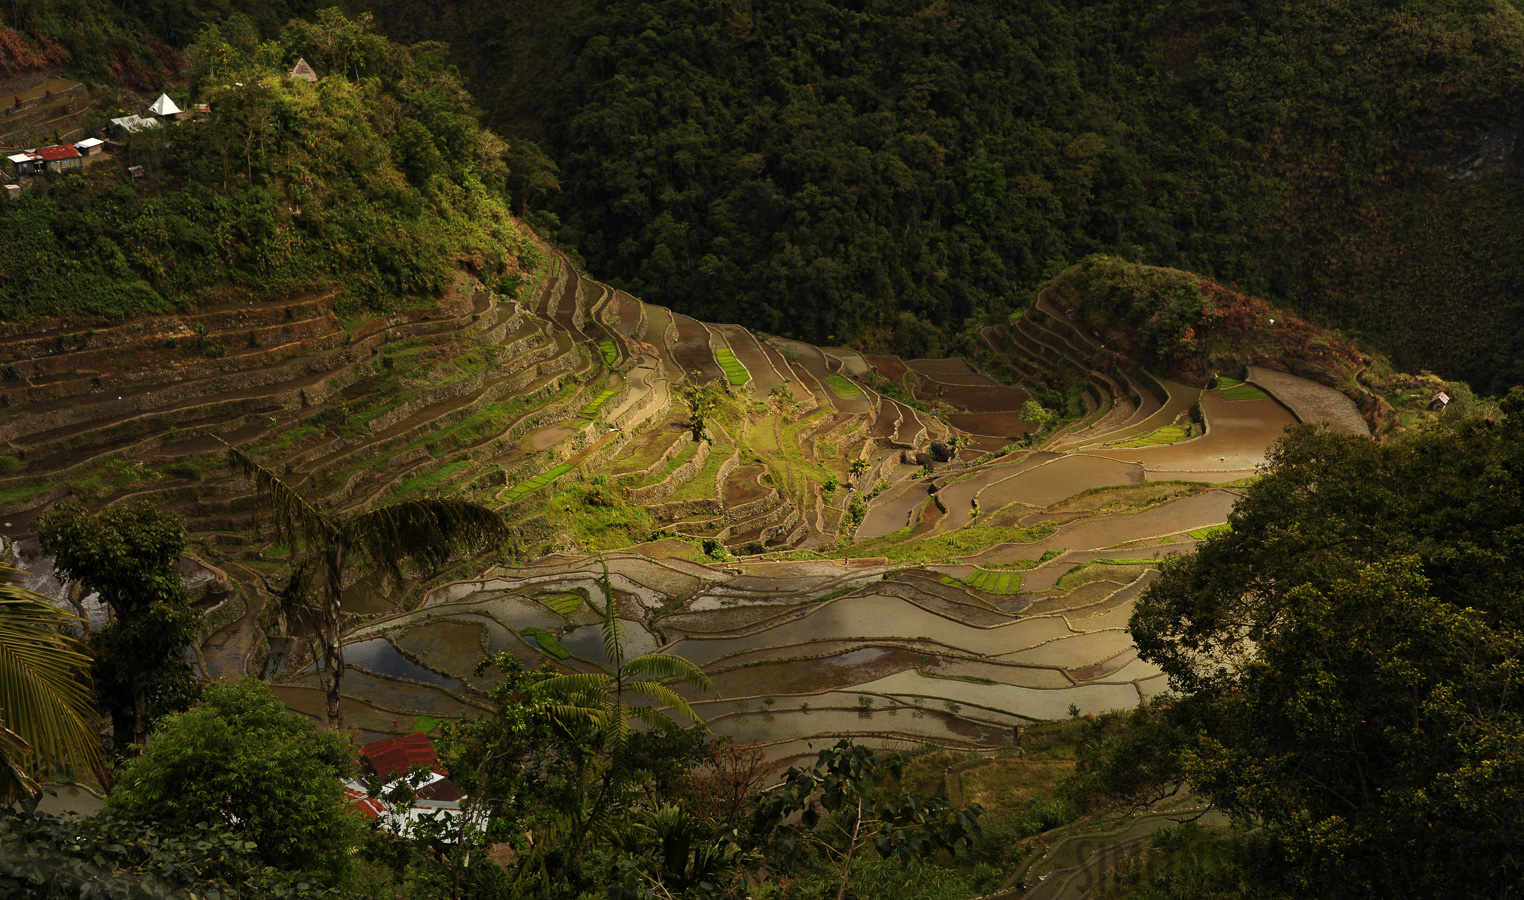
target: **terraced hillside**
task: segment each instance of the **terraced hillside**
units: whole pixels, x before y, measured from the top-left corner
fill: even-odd
[[[70,494],[97,505],[147,497],[187,519],[209,619],[198,654],[208,673],[265,673],[293,706],[318,714],[322,696],[308,650],[273,602],[288,564],[252,524],[253,494],[220,464],[223,442],[240,445],[328,511],[361,510],[402,497],[449,493],[501,507],[516,531],[511,546],[438,572],[420,572],[400,595],[362,580],[347,587],[347,721],[367,732],[388,733],[487,708],[476,662],[496,651],[574,671],[603,663],[594,610],[605,564],[632,652],[666,648],[705,666],[716,692],[691,698],[712,729],[790,759],[846,733],[871,743],[990,748],[1012,741],[1023,723],[1130,706],[1164,689],[1158,670],[1137,660],[1125,622],[1163,555],[1185,550],[1228,518],[1236,493],[1297,413],[1358,431],[1366,423],[1343,393],[1297,376],[1260,368],[1245,372],[1259,390],[1211,390],[1152,375],[1110,350],[1045,298],[1013,321],[985,328],[980,359],[906,360],[819,347],[678,316],[595,281],[552,252],[519,299],[500,296],[463,276],[439,307],[365,320],[340,318],[329,295],[223,307],[92,331],[18,335],[0,341],[6,366],[0,424],[7,455],[0,494],[7,545],[39,588],[89,612],[92,601],[50,581],[51,564],[24,535],[32,515]]]

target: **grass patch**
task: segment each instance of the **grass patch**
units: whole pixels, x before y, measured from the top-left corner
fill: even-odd
[[[426,715],[420,715],[415,718],[414,730],[420,732],[427,734],[432,733],[448,720],[442,718]]]
[[[1223,399],[1230,401],[1236,401],[1266,399],[1269,395],[1253,385],[1243,384],[1223,391]]]
[[[858,386],[843,376],[837,375],[831,375],[826,378],[826,384],[841,398],[851,398],[861,396],[862,392]]]
[[[562,464],[528,481],[518,484],[505,495],[504,502],[512,503],[533,492],[547,486],[557,478],[571,470],[571,465]]]
[[[562,646],[553,634],[541,628],[533,626],[522,629],[521,634],[533,639],[543,652],[558,660],[565,660],[571,658],[572,654]]]
[[[29,501],[47,492],[52,486],[45,484],[25,485],[0,490],[0,506]]]
[[[1216,378],[1215,389],[1221,390],[1225,391],[1242,385],[1244,381],[1228,376],[1219,374]]]
[[[1224,523],[1223,524],[1205,527],[1188,531],[1187,534],[1198,541],[1207,540],[1211,538],[1230,533],[1232,529],[1230,524]]]
[[[1168,424],[1140,437],[1106,445],[1118,448],[1134,448],[1165,445],[1174,443],[1184,440],[1190,436],[1191,428]]]
[[[602,391],[580,410],[579,416],[586,419],[594,419],[606,403],[614,396],[618,393],[618,389]]]
[[[619,357],[619,351],[617,346],[613,340],[607,339],[602,339],[597,342],[598,347],[607,366],[612,367],[617,364]]]
[[[718,348],[715,352],[716,361],[724,372],[730,387],[741,387],[748,383],[751,377],[748,370],[736,357],[732,349],[728,348]]]

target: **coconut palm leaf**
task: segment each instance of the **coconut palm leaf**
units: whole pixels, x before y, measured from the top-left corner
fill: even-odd
[[[271,507],[276,543],[294,552],[303,541],[312,544],[323,543],[337,533],[337,526],[309,503],[272,471],[260,465],[243,450],[228,444],[227,457],[230,464],[254,484],[257,499]]]
[[[508,539],[510,531],[500,514],[478,504],[462,500],[430,498],[396,503],[373,510],[351,520],[345,527],[348,544],[393,584],[402,583],[401,561],[410,558],[421,566],[432,568],[444,564],[458,549],[479,547]]]
[[[30,781],[57,770],[93,771],[100,761],[98,714],[93,702],[89,672],[91,661],[80,642],[65,631],[78,623],[78,618],[50,605],[45,599],[10,582],[16,570],[0,565],[0,713],[5,727],[32,750],[30,756],[18,758],[15,743],[0,747],[8,771],[20,766]],[[0,803],[16,799],[26,787],[26,781],[6,776],[0,784]]]
[[[11,800],[24,796],[35,796],[39,789],[37,782],[28,775],[26,764],[26,760],[31,754],[31,748],[17,734],[0,724],[0,801]]]

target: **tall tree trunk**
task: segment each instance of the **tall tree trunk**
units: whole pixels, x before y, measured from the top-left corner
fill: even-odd
[[[326,570],[327,602],[320,616],[319,626],[324,649],[325,664],[330,673],[327,697],[327,717],[330,728],[338,728],[342,714],[340,708],[340,689],[344,666],[340,629],[340,607],[343,583],[342,576],[343,569],[344,541],[342,537],[335,537],[325,559]]]

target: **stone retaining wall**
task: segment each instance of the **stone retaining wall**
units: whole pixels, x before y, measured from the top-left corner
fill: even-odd
[[[633,503],[646,504],[664,500],[699,472],[705,465],[712,450],[712,444],[706,441],[700,443],[692,459],[677,468],[662,481],[656,484],[638,488],[625,488],[626,500]]]

